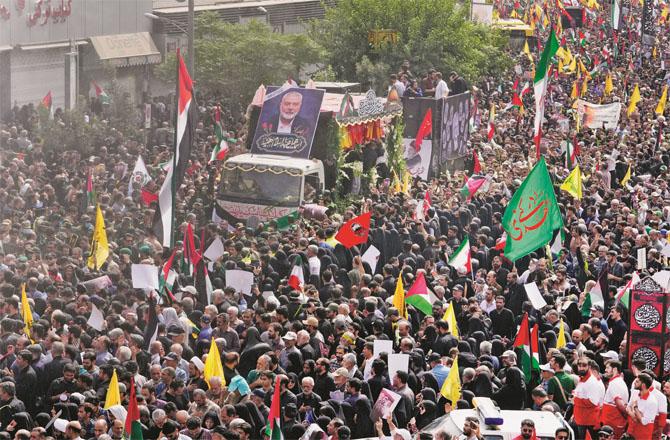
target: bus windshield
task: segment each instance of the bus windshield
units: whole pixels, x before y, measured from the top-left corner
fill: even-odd
[[[224,169],[220,185],[220,197],[224,200],[246,203],[253,203],[274,206],[298,206],[300,202],[300,192],[301,176],[294,176],[283,173],[276,174],[270,170],[258,171],[253,169],[247,171],[237,168],[232,170]]]

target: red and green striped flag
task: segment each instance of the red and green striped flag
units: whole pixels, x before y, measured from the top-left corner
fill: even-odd
[[[535,71],[534,84],[534,92],[536,108],[536,112],[534,122],[534,138],[536,150],[536,157],[539,161],[540,153],[540,143],[542,136],[542,125],[544,118],[545,102],[549,80],[549,71],[551,60],[555,55],[559,47],[559,43],[553,29],[552,29]]]
[[[223,160],[229,150],[229,147],[225,139],[222,125],[221,120],[220,108],[221,107],[217,106],[215,112],[215,134],[217,139],[217,143],[212,152],[209,162],[217,161]]]
[[[417,277],[415,281],[407,292],[406,295],[406,303],[415,307],[426,315],[432,316],[433,312],[432,307],[433,304],[438,298],[428,289],[424,274],[423,272],[418,272]]]
[[[142,427],[140,420],[140,414],[136,396],[136,392],[134,379],[131,375],[130,382],[130,390],[128,408],[125,423],[125,438],[128,440],[143,440]]]
[[[528,313],[524,313],[524,315],[515,339],[513,344],[514,348],[519,348],[519,363],[524,374],[526,382],[530,382],[534,370],[539,372],[539,357],[538,350],[539,346],[537,337],[538,333],[538,327],[536,323],[531,334],[529,327]]]
[[[265,431],[265,435],[271,440],[283,440],[283,435],[280,426],[280,395],[281,391],[280,387],[281,377],[277,376],[275,383],[275,387],[267,423]]]
[[[87,194],[87,206],[95,206],[96,202],[96,197],[93,182],[92,172],[89,172],[87,178],[86,192]]]

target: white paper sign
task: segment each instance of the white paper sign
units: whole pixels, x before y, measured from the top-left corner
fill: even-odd
[[[533,283],[525,284],[524,286],[529,300],[532,304],[535,309],[540,309],[547,305],[547,304],[540,291],[536,283],[532,282]]]
[[[204,253],[204,257],[208,259],[213,262],[217,260],[223,255],[225,251],[223,242],[218,236],[209,246]]]
[[[380,252],[374,245],[370,245],[370,246],[361,257],[362,261],[367,262],[370,266],[372,274],[375,274],[377,265],[380,257]]]
[[[381,418],[387,418],[392,415],[395,408],[401,399],[400,395],[388,389],[384,388],[381,392],[373,407],[370,417],[374,423]]]
[[[637,251],[637,269],[639,270],[643,270],[647,268],[647,257],[646,248],[639,248]]]
[[[377,359],[382,352],[386,352],[388,354],[393,354],[393,342],[390,340],[376,340],[372,343],[374,344],[373,351],[373,358]]]
[[[108,275],[104,275],[81,283],[80,284],[84,286],[88,292],[94,292],[105,288],[113,285],[111,280]]]
[[[389,354],[388,359],[388,363],[389,377],[391,381],[398,371],[403,371],[408,372],[409,362],[409,354]]]
[[[250,296],[251,294],[251,288],[253,284],[253,280],[254,276],[253,273],[241,270],[225,270],[226,287],[234,287],[237,292],[241,292],[245,295]]]
[[[670,257],[670,243],[666,242],[666,243],[662,250],[661,251],[661,255],[665,257]]]
[[[146,264],[133,264],[131,267],[132,280],[133,284],[133,288],[140,289],[152,289],[159,290],[158,268],[157,266]]]
[[[92,303],[92,309],[91,314],[87,322],[88,325],[98,331],[102,331],[105,322],[104,317],[101,311]]]

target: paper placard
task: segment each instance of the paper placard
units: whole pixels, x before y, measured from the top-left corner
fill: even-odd
[[[218,236],[210,245],[205,251],[203,256],[213,262],[217,260],[224,254],[225,250],[224,245],[220,238]]]
[[[253,284],[254,275],[253,273],[241,270],[225,270],[226,287],[234,287],[237,292],[241,292],[245,295],[250,296],[251,294],[251,288]]]
[[[661,255],[665,257],[670,257],[670,243],[666,242],[662,250],[661,251]]]
[[[395,408],[401,400],[401,396],[398,394],[388,389],[383,388],[377,400],[374,405],[370,415],[371,420],[375,422],[381,418],[384,419],[392,415]]]
[[[524,286],[529,300],[532,304],[535,309],[542,309],[547,304],[540,291],[536,283],[532,282],[533,283],[525,284]]]
[[[409,354],[389,354],[388,358],[388,362],[389,378],[392,382],[394,375],[399,371],[403,371],[408,372],[409,362]]]
[[[637,251],[637,269],[639,270],[643,270],[647,268],[647,253],[646,248],[639,248]]]
[[[133,288],[140,289],[152,289],[159,290],[158,268],[157,266],[146,264],[133,264],[131,267],[131,271],[133,286]]]
[[[372,274],[375,274],[377,265],[380,257],[380,252],[374,245],[370,245],[370,246],[361,257],[362,261],[367,262],[370,266]]]
[[[393,342],[390,340],[376,340],[372,343],[374,344],[373,351],[373,358],[377,359],[382,352],[386,352],[388,354],[393,354]]]
[[[103,289],[107,287],[112,286],[113,283],[108,275],[104,275],[81,283],[80,284],[86,288],[87,292],[93,293],[99,290]]]
[[[101,311],[92,303],[92,309],[91,314],[86,324],[98,331],[103,331],[105,319]]]

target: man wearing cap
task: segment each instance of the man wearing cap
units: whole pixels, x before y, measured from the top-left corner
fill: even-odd
[[[289,365],[289,355],[294,352],[300,359],[300,364],[302,364],[302,358],[300,350],[298,350],[296,346],[297,340],[297,336],[295,332],[289,331],[281,338],[284,342],[285,346],[281,351],[279,355],[279,364],[282,369],[286,370]]]

